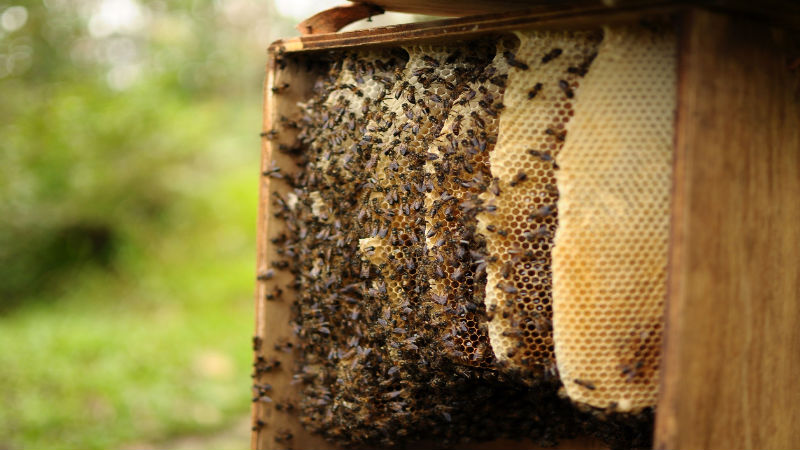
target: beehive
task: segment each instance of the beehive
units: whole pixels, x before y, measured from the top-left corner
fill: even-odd
[[[317,53],[278,52],[267,101],[274,106],[264,136],[273,152],[264,169],[270,226],[259,293],[267,296],[266,311],[276,311],[292,328],[274,348],[293,355],[293,365],[279,368],[258,349],[255,391],[257,434],[277,416],[295,414],[305,427],[337,445],[383,447],[425,440],[448,445],[501,438],[527,438],[545,445],[568,437],[592,435],[613,446],[649,446],[653,411],[658,401],[668,264],[674,122],[677,94],[677,39],[672,21],[660,16],[642,23],[554,29],[505,28],[502,33],[472,33],[469,38],[357,46]],[[276,427],[268,435],[291,446],[291,432]],[[273,387],[280,385],[289,401],[275,401]],[[274,374],[276,370],[292,375],[291,387]]]

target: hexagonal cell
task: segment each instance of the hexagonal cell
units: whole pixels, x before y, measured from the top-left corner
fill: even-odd
[[[666,295],[666,276],[672,149],[672,117],[675,109],[676,53],[674,36],[637,29],[612,29],[607,31],[597,57],[585,79],[580,96],[580,105],[568,127],[570,135],[558,159],[560,170],[557,174],[560,216],[553,254],[555,348],[559,371],[568,394],[573,400],[604,408],[610,406],[626,411],[652,406],[657,401],[664,299]],[[594,130],[603,130],[601,139]]]

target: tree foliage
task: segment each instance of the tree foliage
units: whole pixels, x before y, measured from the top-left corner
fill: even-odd
[[[234,154],[223,145],[238,108],[258,107],[266,44],[278,35],[288,33],[288,22],[275,19],[270,2],[251,0],[188,1],[84,0],[26,0],[21,3],[0,3],[0,230],[0,309],[8,308],[31,293],[63,285],[63,280],[88,265],[114,269],[119,263],[120,249],[148,242],[176,220],[173,207],[209,175],[226,168],[226,163],[258,149],[242,149]]]

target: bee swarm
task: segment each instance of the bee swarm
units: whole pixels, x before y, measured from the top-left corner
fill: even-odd
[[[278,288],[291,303],[293,328],[300,344],[294,378],[304,393],[296,408],[304,427],[344,446],[392,446],[426,439],[446,445],[504,437],[529,438],[546,446],[576,435],[594,435],[615,446],[649,447],[653,404],[622,412],[604,396],[600,405],[582,397],[577,405],[563,386],[597,391],[596,381],[572,378],[562,384],[554,339],[553,252],[558,230],[560,150],[568,144],[569,122],[580,108],[583,84],[608,37],[598,30],[582,32],[531,32],[450,44],[370,48],[313,55],[313,63],[301,56],[281,56],[279,64],[306,67],[318,74],[312,96],[301,103],[297,116],[282,120],[282,128],[266,132],[267,140],[291,129],[297,136],[294,145],[273,146],[296,164],[278,164],[263,173],[284,188],[272,190],[274,218],[283,222],[285,232],[270,236],[279,252],[271,267],[292,274],[292,283]],[[293,87],[281,85],[272,88],[276,97]]]

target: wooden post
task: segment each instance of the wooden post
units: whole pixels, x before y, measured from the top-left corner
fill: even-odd
[[[699,10],[687,15],[679,55],[679,87],[666,336],[661,393],[656,428],[655,447],[667,449],[744,448],[800,448],[800,218],[800,73],[791,71],[784,48],[789,36],[762,23]]]

